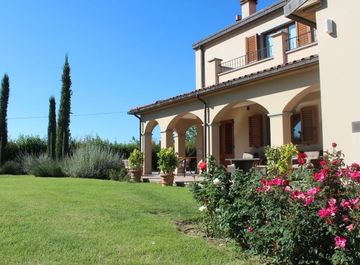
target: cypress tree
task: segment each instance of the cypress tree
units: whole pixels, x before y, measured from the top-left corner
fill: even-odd
[[[68,56],[66,55],[63,69],[62,80],[62,84],[60,105],[58,119],[57,131],[56,136],[56,155],[57,159],[63,159],[69,152],[70,127],[71,102],[71,96],[72,94],[71,87],[70,66],[68,62]]]
[[[4,161],[5,146],[6,146],[8,140],[7,121],[7,113],[9,97],[9,78],[7,74],[4,74],[1,85],[0,107],[0,163],[2,164]]]
[[[54,159],[56,158],[56,154],[55,150],[56,146],[56,104],[55,99],[54,97],[50,97],[49,102],[49,116],[48,131],[48,135],[47,150],[48,156]]]

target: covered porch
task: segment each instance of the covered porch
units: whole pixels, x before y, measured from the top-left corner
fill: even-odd
[[[157,124],[160,128],[161,148],[173,146],[179,157],[185,161],[190,158],[198,162],[205,159],[211,155],[220,163],[225,166],[230,165],[235,160],[248,159],[253,160],[258,164],[265,164],[264,147],[268,145],[277,146],[292,142],[298,146],[299,151],[323,151],[322,135],[321,108],[321,97],[318,70],[317,59],[311,57],[306,61],[302,60],[260,73],[217,85],[212,87],[198,90],[170,99],[157,102],[134,111],[141,116],[141,150],[145,154],[144,171],[144,176],[152,176],[152,131]],[[191,127],[196,129],[196,154],[189,157],[186,152],[186,132]],[[179,177],[186,175],[186,168],[180,166],[176,172]],[[301,66],[299,70],[293,64]]]

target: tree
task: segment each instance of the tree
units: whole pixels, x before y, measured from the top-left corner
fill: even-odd
[[[0,163],[2,164],[4,161],[4,154],[6,145],[8,140],[7,123],[7,113],[9,97],[9,78],[7,74],[4,74],[4,76],[2,80],[1,88],[0,105]]]
[[[63,69],[62,80],[62,85],[60,105],[58,119],[57,131],[56,136],[56,155],[57,159],[63,159],[69,152],[70,127],[71,102],[71,98],[72,92],[71,87],[70,66],[68,62],[68,56],[66,55]]]
[[[50,97],[49,102],[49,116],[48,131],[47,146],[47,150],[48,156],[54,159],[56,158],[56,154],[55,150],[56,146],[56,104],[55,99],[54,97]]]

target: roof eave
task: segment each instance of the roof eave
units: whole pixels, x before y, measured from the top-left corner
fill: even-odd
[[[199,49],[201,46],[206,44],[227,34],[248,24],[264,17],[275,12],[280,10],[283,11],[283,8],[286,4],[286,0],[282,0],[264,9],[260,10],[252,15],[221,30],[197,42],[192,45],[192,48],[195,50]]]
[[[141,107],[131,109],[128,113],[129,115],[140,114],[150,111],[165,107],[169,105],[174,104],[181,103],[189,100],[196,99],[197,96],[206,96],[213,93],[220,92],[227,89],[257,81],[287,72],[299,70],[310,66],[318,64],[318,55],[313,55],[313,56],[282,65],[275,66],[268,69],[247,75],[205,88],[186,93],[175,97],[163,100]]]

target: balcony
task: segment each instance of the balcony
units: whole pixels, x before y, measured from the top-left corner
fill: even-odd
[[[207,69],[206,80],[206,85],[208,86],[224,82],[242,76],[254,73],[282,64],[314,55],[318,54],[316,35],[316,31],[311,31],[290,39],[287,33],[280,31],[272,35],[272,46],[264,48],[224,62],[219,58],[215,58],[209,61],[209,65]]]
[[[272,57],[272,46],[248,53],[247,54],[237,58],[221,63],[220,64],[220,70],[219,74],[221,74],[232,70],[241,68],[251,64],[253,64],[268,58]]]
[[[286,43],[286,51],[289,51],[297,49],[308,45],[313,43],[317,42],[316,30],[311,30],[301,35],[290,38],[287,38]]]

